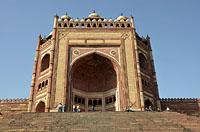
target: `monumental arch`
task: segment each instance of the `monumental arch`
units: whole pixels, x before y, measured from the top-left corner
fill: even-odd
[[[52,32],[46,37],[39,36],[34,62],[28,109],[31,112],[49,112],[54,111],[59,103],[67,104],[68,108],[68,112],[72,110],[72,105],[79,105],[82,111],[92,111],[92,107],[95,106],[95,111],[123,111],[128,108],[131,108],[138,111],[143,111],[147,107],[152,106],[153,109],[159,109],[160,107],[159,96],[154,65],[150,40],[150,36],[144,37],[139,36],[136,31],[133,17],[127,17],[122,14],[115,19],[108,19],[101,17],[97,12],[92,12],[88,17],[80,19],[74,19],[67,14],[60,17],[56,15],[54,18],[54,22]]]

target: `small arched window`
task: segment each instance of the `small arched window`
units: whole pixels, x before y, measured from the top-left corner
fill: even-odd
[[[102,24],[99,24],[99,27],[102,27]]]
[[[96,27],[96,24],[93,24],[93,27]]]
[[[73,27],[73,24],[71,22],[69,27]]]
[[[75,26],[78,27],[79,25],[77,22]]]
[[[90,24],[87,24],[87,27],[90,27]]]
[[[41,65],[41,71],[40,69],[41,72],[49,68],[50,56],[51,55],[47,54],[42,58]]]
[[[45,86],[49,85],[48,84],[48,80],[45,81]]]
[[[117,22],[116,27],[119,27],[119,24]]]
[[[64,27],[67,27],[67,24],[65,22]]]
[[[146,57],[141,53],[139,55],[139,60],[140,68],[143,70],[147,70],[148,69],[148,65]]]

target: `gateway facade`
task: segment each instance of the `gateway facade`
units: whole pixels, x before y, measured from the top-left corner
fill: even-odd
[[[79,105],[82,111],[92,111],[92,109],[95,105],[95,111],[123,111],[128,108],[141,111],[150,106],[154,109],[160,109],[159,95],[158,90],[150,40],[148,36],[146,38],[140,37],[136,32],[133,17],[128,18],[122,15],[113,20],[100,17],[95,11],[86,18],[80,19],[74,19],[67,15],[64,15],[60,17],[56,16],[54,18],[54,23],[52,32],[47,37],[43,38],[39,36],[34,63],[29,101],[28,110],[30,112],[49,112],[54,111],[59,103],[67,104],[68,108],[68,112],[72,110],[72,105]]]

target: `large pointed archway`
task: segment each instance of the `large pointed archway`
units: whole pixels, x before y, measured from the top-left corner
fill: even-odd
[[[117,77],[116,68],[111,61],[111,60],[96,53],[92,53],[92,54],[87,55],[77,60],[76,61],[73,65],[71,71],[71,90],[72,104],[79,105],[82,111],[115,111],[116,109],[116,91],[118,86],[117,85]]]

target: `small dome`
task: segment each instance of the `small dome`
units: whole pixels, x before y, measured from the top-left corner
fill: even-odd
[[[96,22],[96,19],[93,19],[92,22]]]
[[[79,21],[83,22],[86,20],[82,19]]]
[[[58,21],[59,22],[63,21],[59,18]]]
[[[121,20],[122,20],[126,21],[127,19],[128,18],[122,15],[124,14],[122,14],[116,19],[120,21]]]
[[[71,17],[67,15],[67,12],[65,15],[61,16],[61,19],[71,19]]]
[[[79,20],[78,18],[73,21],[77,22],[79,21]]]
[[[94,10],[91,14],[90,13],[88,17],[91,18],[99,18],[100,17]]]
[[[73,22],[75,20],[71,19],[70,18],[70,22]]]
[[[88,22],[90,22],[90,19],[85,20]]]
[[[111,19],[107,20],[110,22],[113,22],[113,20]]]
[[[98,22],[102,22],[101,18],[100,20],[99,18]]]
[[[106,22],[109,20],[105,19],[102,21]]]

